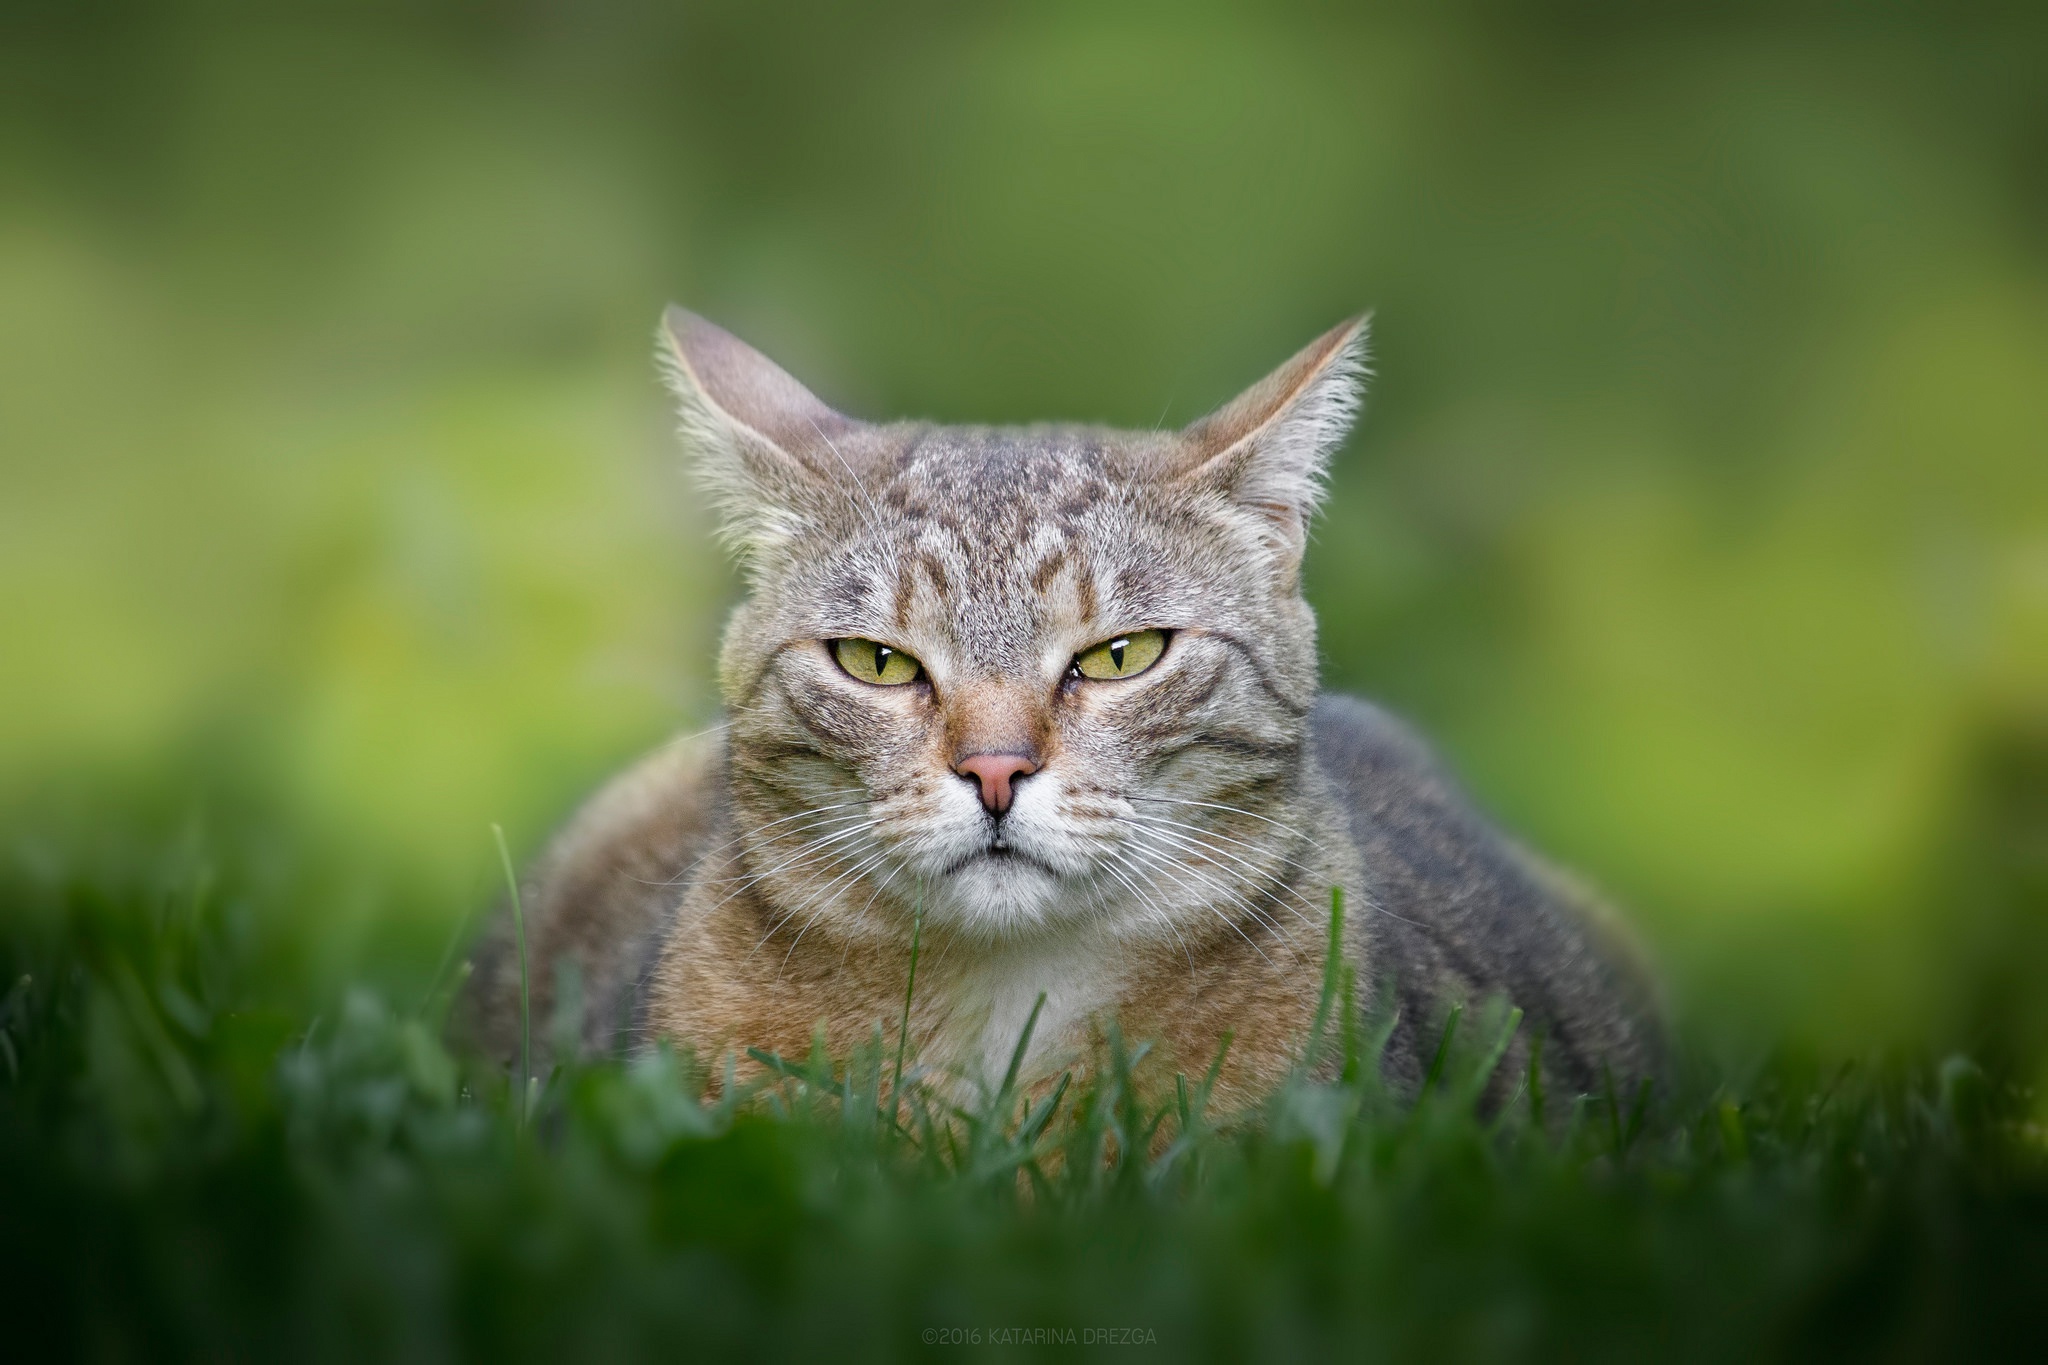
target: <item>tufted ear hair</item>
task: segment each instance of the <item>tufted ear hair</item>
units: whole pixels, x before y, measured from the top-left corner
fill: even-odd
[[[1367,370],[1368,315],[1359,315],[1330,330],[1232,401],[1184,430],[1174,480],[1208,487],[1262,519],[1261,529],[1285,561],[1298,563],[1305,544],[1307,524],[1321,501],[1328,462],[1343,441],[1360,406]]]
[[[852,497],[859,478],[840,453],[841,441],[865,425],[833,410],[772,361],[723,329],[673,304],[664,312],[657,357],[679,405],[681,436],[720,515],[722,536],[748,567],[758,569],[764,559]]]

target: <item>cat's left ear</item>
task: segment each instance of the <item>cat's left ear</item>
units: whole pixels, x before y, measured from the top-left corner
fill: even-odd
[[[1262,529],[1283,557],[1297,563],[1305,545],[1307,524],[1321,501],[1328,462],[1347,435],[1361,401],[1367,370],[1368,315],[1359,315],[1330,330],[1228,404],[1185,429],[1175,480],[1208,486],[1264,520]]]

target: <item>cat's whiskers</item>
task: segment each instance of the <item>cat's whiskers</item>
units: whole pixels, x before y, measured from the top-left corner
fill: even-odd
[[[1129,889],[1139,906],[1152,919],[1169,926],[1174,918],[1167,906],[1156,898],[1132,875],[1126,875],[1125,869],[1136,876],[1143,876],[1142,870],[1122,849],[1110,850],[1100,867]]]
[[[1124,818],[1156,827],[1176,829],[1205,839],[1216,839],[1253,852],[1270,852],[1283,864],[1310,876],[1317,875],[1317,869],[1266,845],[1228,835],[1219,830],[1166,816],[1133,812]]]
[[[1313,928],[1315,921],[1300,908],[1280,897],[1290,897],[1306,905],[1307,901],[1295,887],[1244,859],[1199,840],[1171,830],[1146,828],[1141,836],[1167,840],[1176,849],[1183,853],[1211,859],[1226,858],[1246,869],[1254,886],[1271,893],[1272,903]]]
[[[810,816],[853,807],[872,805],[872,799],[865,796],[857,796],[852,799],[809,808],[747,829],[742,833],[757,835],[787,823]],[[742,834],[736,833],[732,839],[738,839]],[[729,839],[726,843],[734,841]]]
[[[1160,825],[1170,825],[1194,834],[1223,839],[1239,846],[1256,850],[1258,846],[1197,826],[1159,816],[1145,816],[1133,814],[1132,819]],[[1367,914],[1383,916],[1413,925],[1418,922],[1387,909],[1368,885],[1354,893],[1360,909]],[[1286,858],[1284,862],[1313,878],[1320,875],[1316,870],[1294,859]],[[1320,906],[1304,897],[1296,890],[1295,895],[1312,914],[1320,914]]]
[[[707,885],[716,886],[737,883],[732,890],[699,912],[698,919],[707,916],[767,877],[796,866],[808,865],[826,852],[832,845],[865,832],[863,825],[857,825],[808,842],[775,866],[742,878],[712,879]]]
[[[1285,833],[1292,835],[1323,854],[1329,851],[1312,835],[1283,821],[1277,821],[1266,814],[1217,800],[1193,800],[1184,796],[1128,796],[1128,800],[1146,800],[1179,806],[1201,806],[1210,810],[1226,810],[1232,814],[1240,814],[1254,821],[1261,821]],[[1413,925],[1414,920],[1388,910],[1370,888],[1359,888],[1358,895],[1360,906],[1369,915],[1383,915],[1392,919],[1397,919],[1406,925]],[[1163,817],[1153,817],[1153,819],[1163,819]]]
[[[850,853],[845,850],[835,851],[830,857],[830,863],[840,866],[842,870],[791,908],[774,915],[766,934],[756,946],[754,952],[781,928],[821,898],[827,895],[847,877],[848,873],[875,861],[879,855],[872,851],[863,851],[856,849]],[[858,860],[849,867],[845,859],[858,854]]]
[[[888,885],[889,880],[886,875],[874,879],[874,887],[868,898],[854,914],[853,918],[858,921],[866,922],[869,911]],[[853,940],[851,936],[846,936],[842,956],[843,963],[846,953],[850,952]]]
[[[643,885],[658,886],[679,886],[689,881],[697,868],[749,835],[757,835],[792,821],[805,821],[798,829],[811,828],[810,820],[830,812],[869,804],[867,797],[853,800],[815,807],[785,816],[749,830],[737,832],[729,837],[707,846],[698,852],[690,867],[675,877],[654,881],[641,878],[632,879]]]
[[[769,857],[781,853],[785,861],[756,872],[707,879],[706,886],[728,885],[738,882],[750,882],[771,875],[806,858],[816,850],[849,836],[862,828],[863,816],[848,816],[810,826],[800,826],[796,831],[810,836],[791,850],[784,851],[770,847]]]
[[[1148,842],[1149,832],[1143,832],[1136,845],[1161,867],[1196,877],[1205,885],[1214,889],[1226,904],[1233,905],[1261,927],[1292,947],[1299,947],[1293,932],[1261,908],[1258,900],[1238,887],[1222,867],[1211,861],[1205,865],[1199,858],[1189,859],[1188,850],[1170,845],[1163,847]]]
[[[855,881],[866,872],[884,861],[888,856],[888,849],[879,849],[835,879],[813,897],[806,900],[805,907],[815,903],[819,908],[811,914],[792,941],[778,972],[786,968],[809,928],[831,907],[833,890],[842,882]],[[769,931],[769,937],[801,911],[801,907],[777,922]]]
[[[1147,874],[1157,871],[1169,873],[1190,871],[1172,860],[1161,857],[1156,850],[1133,844],[1121,851],[1125,857],[1137,861],[1134,870]],[[1204,900],[1199,903],[1245,941],[1260,958],[1273,966],[1271,960],[1258,945],[1231,916],[1214,904]]]
[[[1190,946],[1176,923],[1176,918],[1168,908],[1151,897],[1138,883],[1113,864],[1119,862],[1125,862],[1137,876],[1143,876],[1134,863],[1130,863],[1118,849],[1111,860],[1104,863],[1102,868],[1131,890],[1145,914],[1145,922],[1156,924],[1170,934],[1183,951],[1188,963],[1190,984],[1195,982],[1195,967]],[[1098,896],[1106,907],[1106,898],[1098,886]]]
[[[1225,803],[1146,795],[1132,795],[1129,800],[1203,807],[1225,811],[1261,821],[1302,840],[1318,851],[1328,853],[1327,849],[1304,831],[1260,813]]]
[[[1133,815],[1132,819],[1158,835],[1172,841],[1178,846],[1210,856],[1226,858],[1242,867],[1254,878],[1300,903],[1301,908],[1281,901],[1282,906],[1298,919],[1312,925],[1316,922],[1305,910],[1313,910],[1315,905],[1290,881],[1284,881],[1275,873],[1212,843],[1209,839],[1226,837],[1180,822],[1161,821],[1157,818]],[[1277,861],[1313,877],[1317,875],[1314,870],[1290,858],[1278,856]],[[1243,846],[1258,851],[1258,846],[1232,840]]]

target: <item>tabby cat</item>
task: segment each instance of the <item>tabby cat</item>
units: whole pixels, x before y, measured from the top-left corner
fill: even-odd
[[[908,1030],[927,1073],[968,1085],[1002,1072],[1036,1000],[1046,997],[1025,1064],[1026,1085],[1099,1061],[1108,1022],[1153,1045],[1149,1074],[1200,1073],[1230,1038],[1216,1097],[1224,1107],[1253,1102],[1297,1060],[1322,987],[1333,887],[1348,893],[1343,944],[1363,1007],[1393,1012],[1383,1069],[1397,1086],[1416,1083],[1451,1005],[1500,995],[1527,1012],[1505,1075],[1539,1032],[1551,1086],[1588,1090],[1653,1074],[1660,1052],[1650,981],[1607,913],[1476,815],[1420,741],[1380,708],[1318,691],[1315,619],[1301,592],[1302,553],[1328,465],[1360,401],[1365,320],[1338,325],[1222,409],[1181,431],[1131,432],[1075,425],[1002,428],[866,423],[831,410],[774,363],[702,318],[671,308],[661,343],[688,447],[747,580],[719,655],[724,723],[665,747],[604,788],[566,828],[526,884],[535,1019],[547,1020],[570,985],[585,1048],[616,1051],[667,1038],[708,1060],[756,1046],[801,1055],[818,1032],[841,1053],[899,1025],[914,930],[922,939]],[[501,1056],[517,1050],[517,967],[502,928],[480,955],[471,998],[474,1026]]]

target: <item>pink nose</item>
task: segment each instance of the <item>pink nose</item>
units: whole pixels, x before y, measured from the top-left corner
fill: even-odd
[[[1005,812],[1012,804],[1012,780],[1036,772],[1037,765],[1022,755],[1003,753],[982,753],[969,756],[956,763],[954,771],[964,777],[971,777],[978,782],[981,801],[987,809],[999,815]]]

